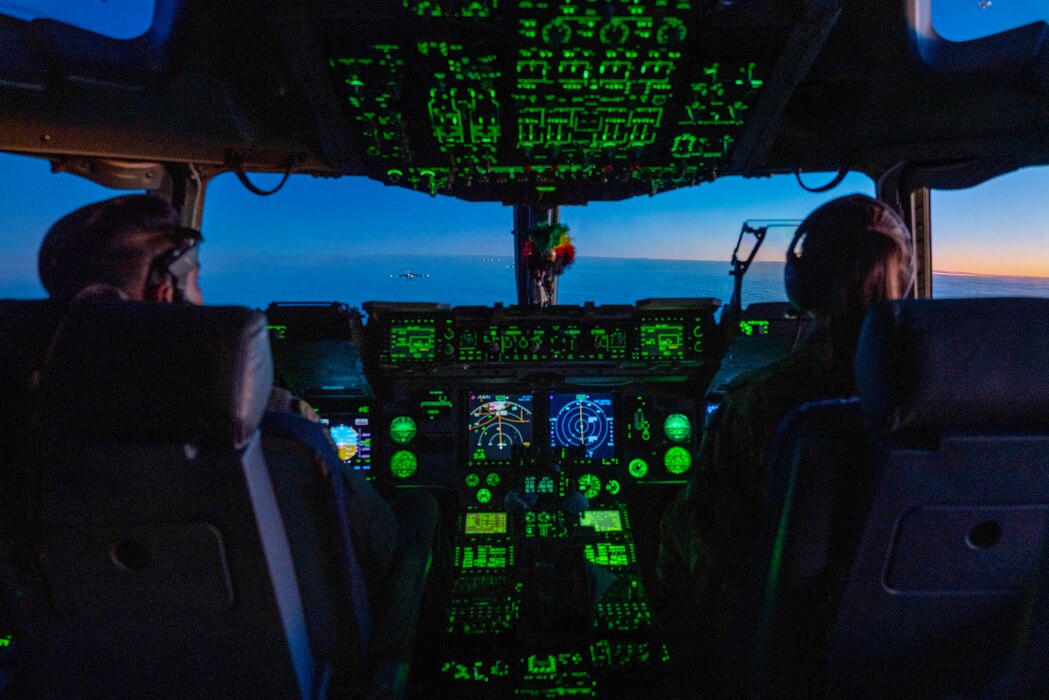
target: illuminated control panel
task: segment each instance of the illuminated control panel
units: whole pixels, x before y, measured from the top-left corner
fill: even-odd
[[[616,365],[624,370],[645,372],[652,367],[695,367],[719,355],[714,312],[721,302],[714,299],[678,299],[674,300],[646,300],[635,306],[592,306],[539,309],[528,307],[440,307],[436,305],[422,314],[416,304],[365,303],[370,319],[368,327],[370,349],[383,369],[406,372],[423,370],[449,374],[469,373],[477,367],[500,365]]]
[[[447,689],[471,690],[470,684],[483,683],[485,696],[522,695],[538,697],[558,697],[569,694],[593,695],[604,672],[617,668],[650,668],[668,662],[667,648],[656,640],[652,612],[635,549],[628,510],[623,503],[613,508],[594,509],[571,515],[563,511],[531,510],[513,516],[503,511],[469,510],[461,514],[455,535],[454,584],[447,625],[449,648],[456,650],[440,667]],[[593,588],[579,585],[588,577],[600,582]],[[462,650],[475,650],[475,656],[464,656]]]
[[[395,2],[385,2],[384,12],[368,11],[369,2],[355,2],[333,15],[324,47],[331,79],[370,176],[388,183],[435,194],[446,193],[466,199],[571,203],[648,194],[709,180],[726,171],[786,40],[782,32],[768,32],[765,20],[736,10],[731,4],[690,0],[403,0],[398,18]],[[726,42],[724,26],[737,31],[756,22],[754,42]],[[354,41],[350,49],[339,27],[352,28]]]

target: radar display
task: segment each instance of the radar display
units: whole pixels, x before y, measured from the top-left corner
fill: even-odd
[[[509,460],[514,446],[530,447],[532,440],[532,395],[507,395],[477,394],[469,396],[467,433],[473,460],[486,461]]]
[[[585,451],[586,457],[600,459],[614,457],[614,420],[612,396],[608,394],[552,394],[550,398],[550,434],[552,446],[563,448],[579,447]]]

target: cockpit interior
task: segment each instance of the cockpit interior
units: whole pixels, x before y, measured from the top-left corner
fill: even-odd
[[[657,585],[661,516],[693,476],[705,429],[733,379],[789,353],[812,323],[782,301],[742,302],[743,280],[754,254],[732,255],[733,292],[728,297],[639,295],[632,304],[558,304],[556,280],[537,303],[525,249],[530,231],[559,224],[561,207],[652,196],[732,178],[794,175],[808,191],[829,191],[850,173],[863,173],[912,230],[915,265],[910,302],[933,296],[931,190],[959,190],[1049,159],[1049,26],[1039,13],[985,38],[947,39],[937,31],[937,0],[133,0],[72,3],[0,2],[0,148],[117,190],[155,193],[177,207],[184,226],[201,229],[210,181],[225,173],[259,196],[274,194],[291,178],[362,178],[436,198],[506,204],[517,304],[277,298],[263,308],[89,309],[56,316],[42,299],[0,301],[3,410],[33,416],[0,436],[0,463],[9,476],[31,463],[33,488],[3,501],[14,525],[4,525],[0,628],[0,697],[70,697],[188,696],[546,698],[873,696],[1032,697],[1044,689],[1049,506],[1049,405],[1042,396],[1048,310],[1041,302],[932,302],[885,315],[861,353],[873,369],[858,398],[814,408],[781,453],[749,597],[726,686],[708,685],[703,650],[676,612],[689,594]],[[344,467],[387,496],[426,493],[435,500],[439,547],[411,548],[370,614],[345,556],[347,523],[318,486],[276,476],[314,462],[313,450],[333,449]],[[265,421],[261,400],[273,382],[312,405],[330,443],[305,447]],[[833,528],[849,504],[815,507],[835,463],[880,464],[868,491],[850,493],[871,516]],[[818,631],[807,613],[819,586],[834,588],[834,605]],[[332,641],[367,626],[380,659]],[[915,464],[962,473],[951,488],[912,475]],[[162,347],[180,348],[170,367],[151,358]],[[1011,472],[1002,481],[979,470],[986,463]],[[739,240],[768,232],[745,224]],[[428,272],[404,270],[406,284]]]

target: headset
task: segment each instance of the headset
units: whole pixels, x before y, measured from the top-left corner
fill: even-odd
[[[883,236],[901,245],[910,255],[906,261],[909,278],[902,297],[908,297],[916,281],[913,247],[908,228],[899,214],[885,203],[867,196],[858,194],[844,197],[821,206],[806,218],[798,227],[787,249],[784,273],[784,283],[788,298],[794,307],[804,310],[817,309],[825,302],[829,277],[812,268],[814,263],[805,261],[807,257],[796,252],[799,242],[813,232],[815,223],[826,225],[822,220],[833,215],[832,208],[841,210],[841,215],[856,220],[841,222],[846,234],[855,237],[869,234]]]
[[[173,302],[180,303],[184,301],[189,274],[199,266],[199,248],[204,239],[201,232],[195,229],[184,227],[177,227],[174,232],[190,244],[174,248],[156,257],[151,264],[149,276],[150,284],[154,288],[166,279],[171,282],[173,290]]]

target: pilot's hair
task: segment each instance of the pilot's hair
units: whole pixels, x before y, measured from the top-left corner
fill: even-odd
[[[159,257],[183,245],[185,236],[180,230],[178,213],[171,204],[154,195],[137,194],[122,196],[87,205],[61,218],[47,232],[39,252],[38,269],[42,284],[53,299],[64,301],[72,299],[86,289],[110,285],[133,299],[141,299],[149,283],[151,263]]]
[[[853,345],[867,308],[876,301],[904,296],[913,283],[914,267],[911,235],[899,214],[885,203],[860,193],[832,200],[813,211],[801,224],[788,252],[785,280],[788,294],[795,306],[813,313],[845,347]],[[802,253],[794,255],[794,247],[800,240]]]

